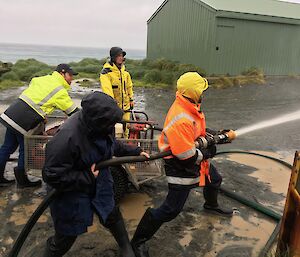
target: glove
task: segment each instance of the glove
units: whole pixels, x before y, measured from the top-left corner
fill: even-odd
[[[213,135],[209,133],[206,133],[205,137],[199,137],[196,141],[196,147],[200,149],[209,147],[210,146],[215,144],[215,140]]]
[[[200,149],[201,152],[203,156],[203,159],[206,160],[212,158],[216,155],[217,150],[215,145],[212,145],[206,148]]]
[[[214,135],[218,134],[218,131],[208,128],[206,128],[206,133],[208,133],[212,135]]]
[[[215,143],[214,135],[210,133],[206,133],[205,138],[207,141],[207,145],[208,147],[214,145],[215,145],[216,141]]]
[[[216,147],[217,146],[213,145],[207,148],[197,149],[196,150],[198,154],[198,156],[195,163],[196,165],[200,165],[200,164],[202,160],[206,160],[210,158],[213,158],[216,154]]]

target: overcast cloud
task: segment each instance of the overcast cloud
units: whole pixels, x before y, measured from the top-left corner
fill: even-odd
[[[81,46],[108,47],[112,45],[119,45],[128,49],[146,49],[147,20],[164,0],[75,0],[4,0],[0,0],[0,42],[9,42],[35,44],[54,45]],[[300,2],[300,0],[290,0],[293,2]]]
[[[138,49],[146,49],[147,20],[155,11],[164,0],[67,0],[60,1],[56,0],[0,0],[0,42],[8,42],[51,45],[108,47],[112,45],[120,45],[125,48]]]

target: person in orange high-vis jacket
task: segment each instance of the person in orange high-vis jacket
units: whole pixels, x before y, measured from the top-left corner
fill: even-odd
[[[181,76],[177,82],[177,87],[176,98],[166,117],[163,130],[158,141],[160,151],[163,152],[171,150],[172,155],[165,158],[165,170],[169,188],[168,194],[162,205],[158,208],[148,208],[138,226],[131,242],[134,250],[137,257],[149,257],[148,249],[145,243],[152,237],[164,222],[172,221],[182,210],[191,189],[200,186],[204,186],[203,192],[205,200],[204,209],[221,214],[231,216],[233,213],[232,209],[225,209],[220,207],[217,200],[218,196],[218,191],[222,181],[222,177],[208,159],[212,158],[216,153],[216,147],[213,145],[205,149],[197,149],[197,139],[202,136],[206,136],[207,132],[204,114],[200,108],[203,93],[208,87],[208,81],[195,72],[187,72]]]

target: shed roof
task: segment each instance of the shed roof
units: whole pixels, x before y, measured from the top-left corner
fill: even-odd
[[[264,16],[275,17],[289,19],[300,20],[300,4],[296,3],[287,2],[276,0],[192,0],[194,1],[203,3],[220,13],[220,16],[224,15],[230,17],[230,13],[238,14],[242,14],[259,15]],[[147,22],[149,23],[160,11],[169,0],[165,0],[149,19]],[[294,21],[298,23],[300,21]]]
[[[269,16],[287,18],[296,19],[300,19],[300,4],[275,0],[196,0],[196,1],[205,3],[209,6],[218,11],[235,12],[240,13],[255,14]]]

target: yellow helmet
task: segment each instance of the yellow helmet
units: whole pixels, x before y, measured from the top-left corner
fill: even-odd
[[[177,82],[177,91],[182,95],[193,100],[196,103],[198,103],[201,95],[208,87],[208,81],[204,78],[200,76],[197,72],[188,72],[180,76],[180,77]]]

